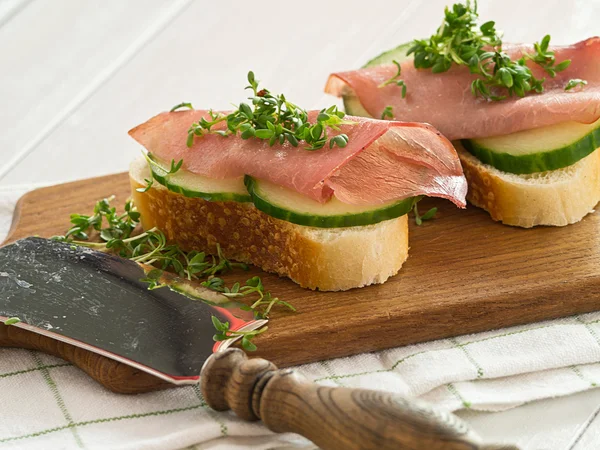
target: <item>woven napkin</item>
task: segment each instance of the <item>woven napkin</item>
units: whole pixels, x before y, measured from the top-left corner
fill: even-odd
[[[0,411],[0,449],[170,449],[281,449],[314,448],[309,442],[295,435],[275,435],[258,423],[244,423],[230,413],[217,413],[208,408],[198,389],[194,387],[176,388],[161,392],[129,396],[113,394],[92,381],[78,369],[59,359],[30,351],[0,348],[0,393],[2,400]],[[384,390],[422,399],[452,411],[463,409],[499,411],[539,399],[565,395],[594,388],[600,383],[600,313],[591,313],[562,319],[476,334],[300,366],[298,370],[309,378],[324,385],[357,387]],[[32,186],[22,186],[11,188],[0,188],[0,237],[4,236],[10,225],[13,208],[19,196]]]

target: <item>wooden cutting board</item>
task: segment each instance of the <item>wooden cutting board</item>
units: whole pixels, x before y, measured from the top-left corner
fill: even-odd
[[[338,293],[325,293],[306,290],[287,279],[252,269],[248,275],[260,274],[267,289],[297,307],[296,313],[277,310],[273,312],[268,331],[256,340],[259,350],[255,353],[281,366],[292,365],[421,342],[592,311],[600,308],[600,214],[591,214],[578,224],[562,228],[542,227],[528,230],[509,227],[493,222],[485,212],[473,207],[461,211],[446,201],[429,201],[421,210],[435,203],[440,209],[435,220],[416,226],[411,219],[409,258],[399,274],[384,284]],[[128,174],[122,173],[39,189],[27,194],[19,201],[7,242],[31,235],[50,236],[64,233],[69,226],[69,213],[90,213],[97,199],[116,194],[115,205],[122,205],[129,195]],[[238,273],[224,278],[245,281],[247,275]]]

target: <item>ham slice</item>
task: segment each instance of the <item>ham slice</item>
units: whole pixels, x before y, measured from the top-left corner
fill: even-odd
[[[192,110],[162,113],[131,130],[129,134],[155,156],[164,161],[184,159],[183,168],[199,175],[220,179],[238,177],[247,174],[296,191],[320,202],[325,202],[334,195],[347,204],[378,204],[419,195],[435,196],[449,199],[458,206],[464,207],[467,185],[455,150],[451,143],[430,125],[376,120],[356,117],[345,117],[356,123],[341,126],[343,132],[349,136],[349,144],[344,148],[326,146],[318,151],[307,151],[301,147],[295,148],[287,143],[270,147],[266,141],[255,139],[242,140],[239,135],[224,137],[211,134],[196,138],[191,149],[186,146],[187,131],[191,124],[209,115],[207,111]],[[317,111],[308,114],[314,121]]]
[[[337,96],[355,95],[369,114],[374,117],[379,117],[386,106],[391,105],[396,119],[401,120],[430,123],[450,139],[487,137],[506,134],[568,121],[591,123],[600,118],[600,38],[594,37],[570,46],[554,47],[557,62],[568,59],[572,61],[570,66],[554,78],[550,78],[540,67],[530,62],[529,66],[536,77],[546,78],[543,94],[530,94],[522,98],[514,96],[505,100],[496,102],[474,97],[470,90],[471,81],[476,78],[465,66],[454,66],[446,73],[434,74],[429,70],[415,69],[412,60],[403,61],[401,78],[405,81],[408,89],[406,99],[401,98],[401,88],[391,85],[381,88],[377,87],[384,81],[395,75],[397,68],[393,65],[385,65],[353,71],[335,73],[330,76],[325,91]],[[531,46],[508,45],[503,49],[514,58],[520,58],[524,51],[533,53]],[[582,89],[576,88],[571,91],[564,91],[565,85],[573,78],[585,79],[589,84]]]

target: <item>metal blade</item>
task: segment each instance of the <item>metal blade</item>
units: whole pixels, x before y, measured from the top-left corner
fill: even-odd
[[[213,352],[230,345],[231,340],[215,344],[212,338],[215,332],[211,318],[214,314],[222,321],[229,321],[232,330],[248,330],[260,328],[266,320],[254,320],[252,311],[240,309],[241,305],[216,292],[169,275],[164,275],[177,291],[185,291],[186,295],[165,287],[148,291],[148,284],[139,280],[146,276],[144,268],[135,262],[86,248],[40,238],[28,238],[0,248],[0,321],[15,316],[22,321],[14,325],[70,343],[123,362],[177,384],[197,382],[203,363]]]

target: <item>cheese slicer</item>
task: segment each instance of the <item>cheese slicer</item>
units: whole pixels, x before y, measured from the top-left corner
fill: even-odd
[[[485,446],[469,426],[451,413],[435,409],[425,403],[396,395],[372,390],[320,386],[310,382],[291,369],[280,369],[264,359],[248,358],[242,350],[231,347],[233,339],[214,343],[213,315],[223,322],[229,322],[231,331],[248,331],[262,328],[268,321],[255,318],[253,312],[225,295],[166,273],[161,274],[160,282],[168,287],[149,290],[145,281],[151,268],[112,255],[65,243],[33,237],[0,247],[0,346],[38,350],[68,360],[111,391],[126,394],[136,394],[170,387],[200,383],[202,393],[209,406],[218,411],[232,410],[244,420],[260,420],[274,432],[293,432],[303,435],[325,450],[414,449],[493,449],[516,447]]]

